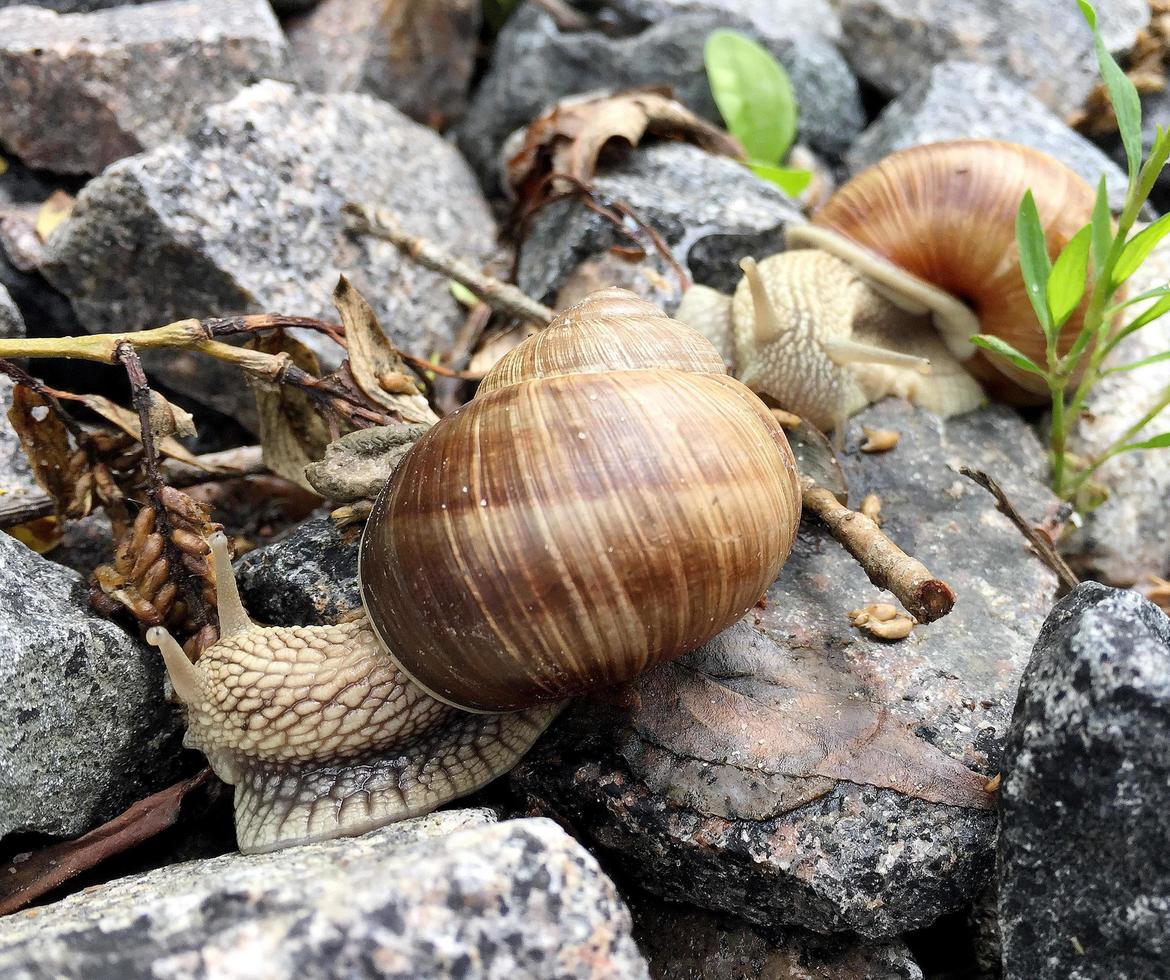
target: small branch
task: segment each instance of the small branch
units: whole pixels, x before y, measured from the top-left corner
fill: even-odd
[[[347,203],[342,210],[347,224],[351,231],[372,236],[391,242],[406,256],[421,265],[457,281],[494,308],[514,316],[546,327],[556,313],[548,307],[530,298],[515,286],[483,273],[466,262],[451,255],[436,244],[407,232],[393,213],[385,209],[373,209],[354,203]]]
[[[956,595],[946,582],[936,578],[919,560],[907,555],[890,540],[871,519],[842,505],[830,491],[806,479],[803,483],[802,502],[805,510],[814,514],[823,522],[831,534],[859,563],[873,584],[894,594],[902,604],[919,622],[928,623],[947,615],[953,607]]]
[[[1053,541],[1046,533],[1035,527],[1022,516],[999,484],[985,472],[961,465],[958,471],[986,490],[995,498],[997,510],[1013,524],[1028,542],[1039,559],[1056,574],[1060,583],[1058,597],[1063,596],[1080,584],[1080,580],[1060,555]]]

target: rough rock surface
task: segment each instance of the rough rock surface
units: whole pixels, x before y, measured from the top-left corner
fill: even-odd
[[[855,172],[894,151],[919,144],[966,138],[1001,139],[1026,145],[1053,155],[1095,186],[1103,173],[1106,177],[1111,206],[1118,211],[1125,195],[1126,178],[1121,169],[1093,144],[1066,126],[1062,119],[998,71],[986,66],[956,61],[941,63],[891,103],[857,140],[846,155],[849,168]]]
[[[1155,450],[1122,454],[1105,463],[1092,478],[1108,495],[1104,503],[1085,514],[1085,526],[1069,541],[1066,549],[1077,565],[1115,585],[1143,585],[1150,575],[1170,577],[1170,523],[1167,519],[1166,501],[1170,498],[1170,451]],[[1097,456],[1148,412],[1170,384],[1170,360],[1101,379],[1086,399],[1087,413],[1075,422],[1070,433],[1069,450],[1083,457]],[[1111,365],[1130,363],[1170,350],[1170,318],[1161,318],[1123,340],[1109,358]],[[1170,282],[1170,243],[1163,241],[1148,257],[1127,284],[1131,296]],[[1147,439],[1170,429],[1170,412],[1164,410],[1134,440]],[[1127,309],[1125,322],[1146,308],[1144,303]]]
[[[627,897],[634,918],[634,934],[655,980],[743,980],[750,977],[771,980],[921,980],[923,974],[902,942],[837,940],[793,935],[770,938],[737,920],[688,907],[660,902],[639,894]]]
[[[214,107],[190,137],[116,163],[82,190],[72,216],[49,240],[43,271],[48,279],[70,297],[81,322],[89,330],[134,329],[189,317],[260,311],[337,318],[330,297],[341,272],[370,300],[396,345],[425,356],[449,342],[464,318],[444,278],[407,260],[389,243],[346,233],[339,210],[348,199],[394,208],[408,228],[475,262],[486,261],[494,249],[494,222],[470,171],[453,148],[385,103],[359,94],[315,95],[270,80],[244,90],[233,101]],[[216,380],[205,357],[194,374],[174,367],[167,378],[175,387],[231,413],[252,396],[234,371]],[[341,354],[334,344],[313,333],[301,338],[334,367]]]
[[[873,712],[920,754],[931,750],[991,777],[996,772],[1019,676],[1054,593],[1054,576],[1036,561],[986,493],[948,468],[957,462],[985,469],[1000,480],[1028,518],[1039,519],[1054,500],[1042,484],[1043,453],[1027,426],[1011,410],[994,408],[946,422],[892,400],[868,409],[850,426],[845,461],[854,500],[871,491],[882,496],[886,533],[953,586],[959,598],[951,615],[892,645],[869,639],[850,626],[845,613],[881,596],[850,557],[818,527],[806,525],[763,610],[754,611],[761,630],[757,660],[724,658],[716,642],[687,657],[673,671],[688,671],[718,705],[736,704],[736,692],[775,715],[775,724],[750,724],[740,708],[703,708],[703,697],[662,702],[642,678],[642,709],[611,727],[602,722],[598,706],[579,705],[559,722],[509,778],[534,811],[555,814],[600,848],[644,887],[667,898],[733,913],[757,925],[891,937],[960,907],[981,890],[992,868],[995,812],[941,805],[873,785],[820,775],[840,762],[853,766],[859,744],[858,710]],[[886,456],[859,456],[860,425],[901,431],[901,442]],[[686,739],[710,726],[721,743],[696,755]],[[887,776],[896,774],[908,755],[890,752]],[[849,720],[850,731],[832,732],[833,718]]]
[[[1046,622],[1025,673],[1006,749],[999,870],[999,913],[1007,980],[1088,980],[1099,977],[1133,980],[1163,975],[1170,950],[1170,861],[1165,844],[1170,831],[1170,619],[1138,594],[1086,583],[1062,600]]]
[[[164,698],[162,664],[157,652],[129,636],[118,625],[89,613],[86,586],[79,575],[43,559],[10,536],[0,533],[0,802],[0,836],[18,830],[65,836],[79,835],[176,778],[179,758],[180,719]]]
[[[6,374],[0,373],[0,501],[6,506],[17,504],[25,499],[40,495],[40,489],[34,477],[19,439],[8,419],[8,412],[12,406],[12,394],[14,383]],[[6,334],[0,331],[0,336],[23,336],[23,328],[16,334]],[[0,319],[4,311],[0,307]]]
[[[186,130],[207,106],[226,100],[254,81],[283,74],[285,39],[267,0],[166,0],[148,7],[126,6],[75,16],[27,6],[0,10],[0,142],[29,165],[66,173],[98,173],[111,162],[163,143]]]
[[[110,883],[0,923],[0,974],[18,980],[37,977],[162,976],[183,980],[209,976],[285,978],[372,975],[388,978],[455,976],[470,978],[644,978],[649,974],[630,934],[630,914],[594,859],[552,822],[536,819],[493,824],[485,811],[457,810],[405,822],[363,836],[251,856],[234,855],[177,865]]]
[[[594,186],[604,199],[621,199],[662,235],[678,262],[700,283],[730,291],[739,280],[738,260],[746,255],[763,256],[782,249],[784,228],[790,223],[804,223],[804,217],[782,193],[731,159],[713,156],[696,147],[679,143],[658,143],[635,151],[594,178]],[[579,289],[615,281],[672,310],[683,293],[676,274],[649,244],[646,259],[634,264],[605,255],[614,244],[630,244],[613,225],[575,200],[567,200],[545,207],[532,223],[521,249],[518,283],[528,294],[551,303],[559,290],[580,281]]]
[[[1062,116],[1080,107],[1099,77],[1089,29],[1075,4],[1036,0],[841,0],[836,4],[845,37],[844,52],[856,74],[887,96],[901,93],[923,79],[935,65],[948,59],[991,65]],[[1149,21],[1150,11],[1144,0],[1106,0],[1095,4],[1108,45],[1116,52],[1131,47],[1139,29]]]
[[[707,83],[702,54],[705,38],[716,28],[737,28],[752,35],[776,55],[790,74],[800,110],[800,139],[815,150],[829,154],[841,154],[864,124],[857,84],[834,43],[839,34],[839,23],[825,0],[757,0],[747,4],[731,0],[613,0],[585,30],[560,30],[550,15],[533,2],[522,5],[499,35],[490,69],[477,90],[459,134],[460,145],[487,184],[494,186],[498,178],[498,151],[511,130],[530,122],[541,110],[563,96],[598,89],[666,84],[680,101],[715,122],[721,121]]]
[[[18,308],[5,287],[0,284],[0,338],[12,338],[25,336],[26,330],[24,321]]]
[[[323,92],[360,91],[384,99],[418,121],[440,128],[463,114],[475,61],[480,28],[481,8],[479,0],[446,0],[424,4],[396,3],[385,0],[322,0],[312,11],[287,23],[291,62],[307,86]]]

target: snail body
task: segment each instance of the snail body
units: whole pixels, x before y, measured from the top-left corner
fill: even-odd
[[[676,315],[708,336],[733,361],[737,377],[799,415],[801,403],[813,424],[832,427],[865,404],[887,394],[901,394],[946,416],[970,410],[983,400],[977,381],[998,399],[1030,404],[1048,393],[1043,380],[1023,372],[999,356],[976,349],[969,338],[976,333],[993,334],[1040,363],[1045,363],[1045,338],[1036,321],[1021,274],[1015,238],[1015,216],[1025,192],[1032,191],[1053,259],[1092,216],[1094,190],[1070,169],[1040,151],[996,140],[962,140],[918,146],[894,153],[845,183],[805,225],[787,229],[788,249],[816,252],[821,259],[799,258],[796,250],[759,262],[763,291],[740,282],[733,302],[699,286],[688,291]],[[757,340],[763,298],[769,298],[786,330],[782,349]],[[812,390],[808,379],[825,379],[827,371],[801,350],[815,349],[838,366],[834,396]],[[1065,352],[1079,332],[1085,303],[1063,327],[1057,350]],[[920,358],[920,364],[885,362],[886,351]],[[826,345],[826,339],[844,336],[860,345],[854,350]],[[751,292],[756,301],[749,309],[740,297]]]
[[[796,467],[781,428],[758,398],[725,373],[721,357],[702,337],[624,290],[602,290],[573,307],[500,361],[470,403],[432,427],[409,451],[377,498],[360,545],[359,563],[364,614],[350,623],[320,627],[255,627],[247,619],[233,584],[225,541],[215,542],[223,638],[192,665],[163,630],[147,637],[162,647],[176,692],[188,709],[188,744],[205,752],[218,775],[236,785],[237,836],[246,851],[358,832],[422,812],[474,789],[511,768],[571,696],[624,682],[699,645],[742,616],[774,580],[792,545],[801,507]]]

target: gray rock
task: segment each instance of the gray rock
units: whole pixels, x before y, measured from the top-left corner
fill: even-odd
[[[834,980],[920,980],[924,976],[905,945],[899,941],[871,942],[793,935],[772,938],[736,920],[689,907],[663,903],[639,894],[627,896],[634,919],[634,934],[655,980],[739,980],[764,977],[768,980],[811,980],[816,977]]]
[[[1119,455],[1101,466],[1092,479],[1108,495],[1104,502],[1084,515],[1084,526],[1069,539],[1065,548],[1079,568],[1116,586],[1142,584],[1148,575],[1170,576],[1170,525],[1167,521],[1166,502],[1170,497],[1170,450],[1154,450]],[[1087,412],[1075,421],[1070,432],[1069,451],[1089,459],[1102,453],[1151,409],[1170,384],[1170,360],[1102,379],[1085,399]],[[1170,319],[1161,318],[1123,340],[1109,357],[1110,366],[1130,363],[1170,350]],[[1170,242],[1162,241],[1128,282],[1131,296],[1170,282]],[[1134,440],[1147,439],[1170,429],[1170,412],[1163,411]],[[1134,318],[1147,304],[1129,307],[1123,322]]]
[[[666,669],[687,681],[672,701],[654,697],[661,675],[652,672],[640,680],[642,708],[609,724],[597,706],[579,705],[552,729],[509,778],[532,807],[566,821],[642,886],[667,898],[732,913],[756,925],[888,938],[964,906],[984,887],[992,866],[996,818],[991,810],[942,805],[825,773],[827,759],[858,759],[856,752],[823,754],[843,736],[819,736],[821,768],[806,768],[810,718],[837,719],[858,737],[865,712],[878,712],[904,740],[886,777],[896,774],[914,753],[937,764],[955,759],[989,777],[995,773],[1020,674],[1054,593],[1054,577],[1030,553],[987,494],[949,469],[958,462],[984,469],[1000,480],[1028,518],[1039,519],[1054,500],[1042,483],[1044,454],[1028,427],[1010,409],[992,408],[947,422],[889,400],[863,412],[849,427],[845,462],[854,500],[871,491],[881,495],[887,535],[953,585],[958,597],[953,613],[897,644],[881,644],[850,627],[845,613],[881,596],[854,561],[817,526],[806,525],[758,620],[755,649],[736,650],[716,641]],[[862,456],[857,453],[861,425],[901,431],[901,443],[888,455]],[[695,755],[689,744],[714,719],[721,750]],[[739,704],[729,715],[702,708],[713,697],[718,704]],[[770,712],[771,722],[752,723],[757,711]]]
[[[114,161],[159,145],[185,131],[207,106],[229,99],[251,82],[282,74],[286,42],[267,0],[169,0],[143,7],[127,6],[72,16],[27,6],[0,11],[0,141],[28,165],[66,173],[97,173]]]
[[[886,95],[900,94],[923,80],[934,66],[949,59],[992,66],[1063,117],[1081,106],[1099,78],[1090,32],[1076,4],[1033,0],[835,0],[846,41],[842,49],[858,76]],[[1107,0],[1096,4],[1100,26],[1112,51],[1129,50],[1139,30],[1149,21],[1150,11],[1144,0]]]
[[[986,66],[961,62],[945,62],[930,69],[928,74],[891,103],[860,137],[846,155],[848,166],[854,172],[897,150],[920,144],[963,138],[985,138],[1006,140],[1026,145],[1052,155],[1095,186],[1103,173],[1106,178],[1111,207],[1119,211],[1126,191],[1126,175],[1098,147],[1070,129],[1058,116],[998,71]]]
[[[772,51],[788,71],[800,107],[800,140],[818,151],[833,155],[842,153],[862,127],[864,119],[856,82],[834,44],[840,26],[824,0],[757,0],[749,5],[727,0],[609,0],[588,30],[559,30],[551,16],[534,3],[524,4],[511,18],[497,40],[491,67],[480,85],[458,134],[461,147],[489,187],[497,182],[497,153],[510,131],[531,121],[541,110],[563,96],[597,89],[659,84],[671,85],[677,99],[708,119],[720,122],[707,82],[701,51],[709,33],[718,28],[737,28],[752,35]]]
[[[1046,621],[1025,673],[1006,750],[999,860],[999,915],[1007,980],[1085,980],[1102,977],[1130,980],[1162,976],[1170,953],[1170,858],[1164,845],[1170,832],[1170,619],[1138,594],[1086,582],[1063,600]]]
[[[8,413],[12,406],[12,393],[14,384],[7,374],[0,372],[0,489],[3,493],[0,498],[5,506],[16,505],[27,499],[39,497],[41,493],[19,439],[8,418]],[[13,333],[0,332],[0,336],[24,336],[23,325],[21,330]],[[4,309],[0,306],[0,319],[4,318]]]
[[[82,13],[116,7],[149,3],[155,0],[0,0],[0,9],[7,7],[20,6],[31,6],[45,8],[62,13]]]
[[[0,284],[0,338],[11,338],[22,337],[26,335],[26,329],[24,321],[18,308],[5,287]]]
[[[738,260],[746,255],[765,255],[782,249],[784,228],[790,223],[804,223],[804,217],[780,191],[731,159],[713,156],[696,147],[679,143],[658,143],[641,148],[595,177],[594,186],[603,199],[621,199],[664,238],[678,262],[699,282],[729,292],[739,280]],[[606,253],[614,244],[630,244],[613,225],[576,201],[566,200],[546,207],[537,215],[521,248],[518,283],[527,294],[551,303],[559,290],[583,278],[592,286],[617,282],[672,310],[682,297],[677,276],[650,245],[645,260],[636,264],[608,259]]]
[[[509,978],[646,978],[649,974],[630,934],[630,914],[594,859],[552,822],[535,818],[492,825],[483,810],[441,812],[357,837],[251,856],[232,855],[173,866],[99,886],[30,913],[0,921],[0,974],[18,980],[44,977],[79,978],[96,976],[198,978],[210,971],[227,980],[262,975],[273,980],[368,975],[405,980],[422,977]]]
[[[464,114],[479,41],[481,6],[479,0],[449,0],[425,4],[389,4],[384,0],[322,0],[311,12],[286,24],[292,63],[306,85],[322,92],[359,91],[384,99],[418,121],[441,129]]]
[[[162,659],[115,624],[89,612],[86,587],[80,575],[45,560],[8,535],[0,534],[0,802],[0,836],[17,830],[72,837],[81,834],[178,777],[181,726],[178,713],[164,701]]]
[[[493,254],[495,225],[471,173],[452,146],[385,103],[360,94],[321,95],[301,93],[286,84],[266,81],[213,108],[191,136],[117,163],[83,189],[72,217],[56,230],[47,247],[43,274],[69,297],[83,325],[91,331],[137,329],[188,317],[266,311],[336,319],[330,297],[341,272],[368,298],[399,348],[426,355],[450,342],[464,317],[444,278],[403,258],[391,244],[345,233],[339,210],[348,199],[394,208],[407,227],[478,264]],[[170,370],[167,383],[234,415],[251,396],[236,372],[215,376],[206,358],[193,373]],[[340,350],[317,333],[302,336],[328,367],[337,366]]]

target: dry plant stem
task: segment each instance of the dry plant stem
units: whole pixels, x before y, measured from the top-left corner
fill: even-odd
[[[466,262],[451,255],[436,244],[407,232],[393,213],[384,209],[374,209],[350,202],[342,208],[349,228],[357,233],[366,234],[391,242],[410,259],[425,267],[454,279],[494,308],[513,316],[545,326],[554,318],[554,311],[529,297],[516,287],[483,273]]]
[[[155,526],[163,538],[168,559],[194,623],[199,629],[208,623],[208,610],[203,598],[203,585],[189,569],[183,555],[175,545],[173,539],[175,529],[170,519],[170,513],[163,498],[163,482],[151,422],[152,393],[137,353],[131,343],[124,342],[117,347],[117,358],[125,367],[132,391],[132,403],[139,416],[140,440],[143,450],[142,466],[146,481],[145,492],[155,512]]]
[[[947,583],[937,578],[918,560],[906,554],[884,534],[874,522],[862,514],[845,508],[829,490],[805,480],[802,487],[802,503],[805,510],[814,514],[823,522],[832,535],[859,563],[873,584],[894,594],[906,609],[921,623],[932,622],[948,614],[954,605],[955,594]]]
[[[206,469],[169,459],[162,462],[160,467],[165,484],[177,488],[183,488],[213,481],[258,474],[266,471],[260,446],[248,446],[199,456]],[[0,530],[52,515],[55,511],[54,501],[45,493],[34,494],[12,500],[0,495]]]
[[[1029,543],[1039,559],[1057,575],[1059,582],[1058,597],[1066,594],[1080,584],[1080,580],[1060,555],[1054,543],[1047,533],[1035,527],[1022,516],[999,484],[985,472],[961,465],[959,472],[986,490],[995,498],[997,510],[1011,521]]]

